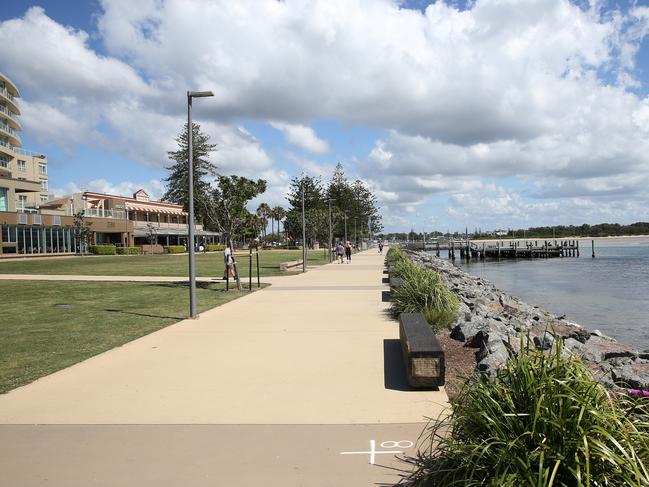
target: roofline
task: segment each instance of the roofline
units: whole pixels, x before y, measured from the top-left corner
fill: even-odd
[[[130,197],[102,193],[90,192],[83,192],[82,195],[85,196],[90,196],[107,197],[114,198],[126,201],[138,202],[136,203],[141,204],[149,204],[165,206],[177,208],[182,208],[183,206],[181,205],[156,201],[143,201]]]

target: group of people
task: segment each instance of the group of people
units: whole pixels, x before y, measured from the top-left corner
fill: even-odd
[[[344,246],[342,241],[339,241],[336,250],[337,259],[341,265],[343,264],[346,258],[347,264],[351,263],[352,250],[353,248],[351,242],[348,240]]]

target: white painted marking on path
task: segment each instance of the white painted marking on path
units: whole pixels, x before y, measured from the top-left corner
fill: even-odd
[[[403,454],[405,451],[397,450],[376,450],[376,440],[369,440],[370,444],[370,448],[369,451],[352,451],[340,452],[341,455],[352,455],[367,454],[371,457],[369,463],[373,465],[375,464],[376,454]],[[385,441],[380,444],[380,448],[410,448],[415,444],[411,441],[407,440],[403,440],[399,441]]]

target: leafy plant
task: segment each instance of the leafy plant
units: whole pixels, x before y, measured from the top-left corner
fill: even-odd
[[[398,317],[402,313],[422,313],[432,328],[436,332],[451,325],[456,319],[459,302],[454,293],[446,288],[435,271],[420,268],[407,258],[396,264],[396,273],[403,281],[401,285],[393,289],[390,294],[391,304],[390,310],[394,317]]]
[[[138,246],[136,247],[118,247],[116,250],[117,254],[122,255],[134,255],[141,254],[142,250],[142,248]]]
[[[167,253],[172,254],[182,253],[186,251],[185,247],[181,245],[173,245],[171,246],[165,246],[164,249]]]
[[[563,355],[561,341],[558,337],[550,354],[531,349],[521,341],[521,350],[517,357],[512,355],[495,380],[481,376],[469,382],[451,406],[450,414],[429,425],[424,438],[427,448],[406,460],[415,469],[404,475],[402,482],[412,487],[435,486],[641,486],[649,485],[649,475],[645,465],[649,451],[649,435],[646,404],[639,408],[637,399],[624,394],[610,394],[605,387],[593,380],[587,367],[576,357]]]
[[[115,245],[111,244],[101,244],[97,245],[89,245],[89,252],[95,255],[116,255],[116,249]]]
[[[388,249],[386,256],[386,261],[388,265],[396,265],[400,261],[406,258],[405,254],[401,250],[398,246],[394,245]]]

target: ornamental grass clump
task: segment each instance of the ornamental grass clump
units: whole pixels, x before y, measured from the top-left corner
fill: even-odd
[[[444,286],[436,272],[428,269],[422,269],[407,258],[396,265],[396,273],[403,281],[401,285],[392,289],[390,294],[391,306],[390,310],[393,316],[398,318],[401,313],[422,313],[435,332],[448,327],[455,321],[459,304],[458,298]]]
[[[434,486],[649,486],[649,476],[646,466],[649,450],[649,435],[646,404],[639,408],[637,399],[624,394],[611,394],[605,387],[593,380],[586,366],[576,357],[562,354],[561,339],[556,339],[557,345],[550,354],[528,349],[522,342],[520,355],[511,357],[496,379],[481,377],[469,382],[451,406],[450,413],[440,421],[431,423],[425,433],[426,448],[413,457],[405,459],[415,469],[404,475],[402,483],[413,487]]]
[[[388,265],[396,265],[400,261],[406,259],[405,255],[398,246],[391,246],[388,250],[386,257],[386,261]]]

